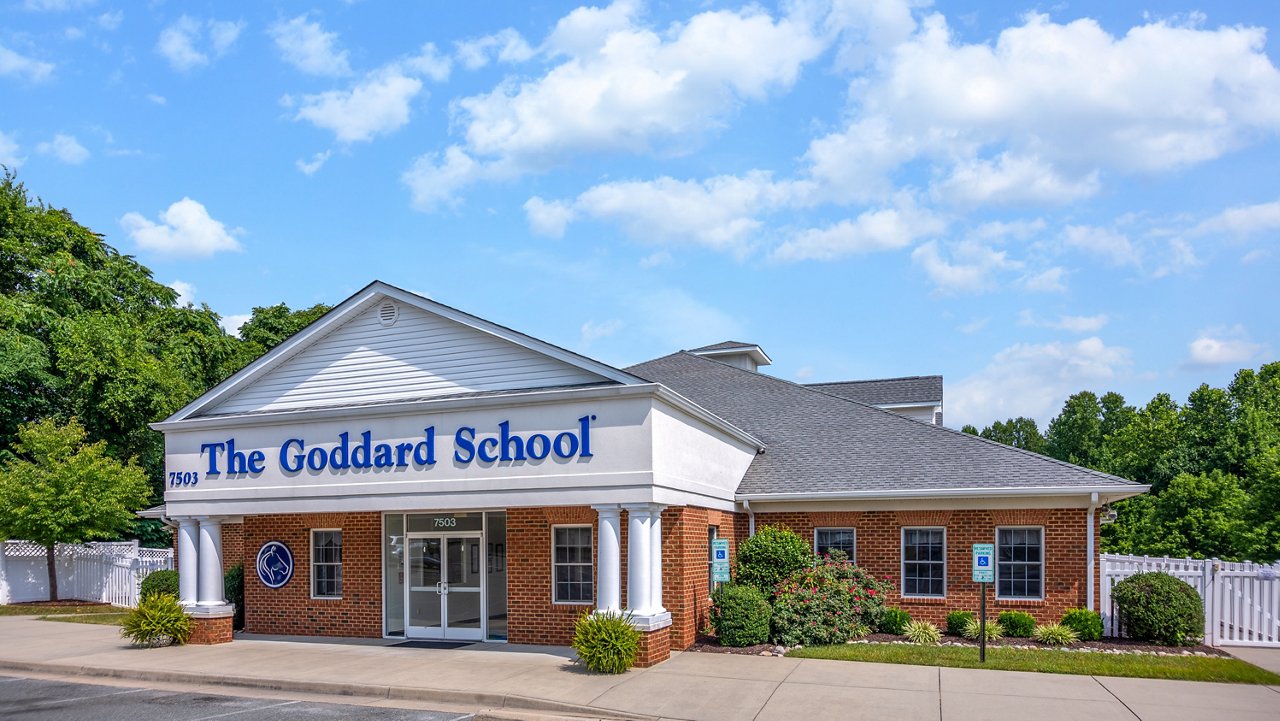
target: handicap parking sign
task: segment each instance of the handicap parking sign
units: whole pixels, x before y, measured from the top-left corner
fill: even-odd
[[[994,544],[984,543],[982,544],[973,544],[972,549],[972,581],[979,583],[994,583],[994,574],[993,561],[995,549]]]
[[[989,567],[990,563],[990,558],[986,556],[979,556],[977,560],[978,560],[978,567]]]

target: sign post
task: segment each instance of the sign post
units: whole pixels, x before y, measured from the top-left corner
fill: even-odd
[[[711,543],[712,556],[711,560],[712,568],[712,579],[714,583],[724,583],[729,582],[730,578],[729,549],[729,543],[728,539],[714,539]]]
[[[980,647],[980,662],[985,664],[986,646],[986,626],[987,622],[986,603],[987,585],[994,582],[994,544],[986,543],[972,545],[972,580],[979,585],[980,599],[979,635]]]

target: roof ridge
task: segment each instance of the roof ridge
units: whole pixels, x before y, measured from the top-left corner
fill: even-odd
[[[719,367],[731,368],[735,371],[781,383],[813,393],[876,411],[898,420],[960,436],[1032,458],[1048,461],[1061,466],[1093,475],[1105,479],[1133,485],[1143,485],[1135,481],[1074,464],[1042,454],[966,433],[944,426],[917,420],[876,406],[822,391],[805,385],[770,375],[738,368],[724,364],[684,351],[679,351],[647,362],[651,362],[682,354],[709,363],[714,363]]]
[[[940,379],[944,377],[942,374],[931,374],[927,375],[919,375],[853,380],[819,382],[800,384],[807,387],[821,385],[841,385],[906,380],[914,380],[938,378]]]

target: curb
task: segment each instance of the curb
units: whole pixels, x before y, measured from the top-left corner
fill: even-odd
[[[152,682],[197,684],[290,692],[441,703],[482,708],[474,715],[477,721],[510,721],[514,719],[567,719],[646,720],[654,717],[620,714],[593,707],[509,694],[473,692],[385,685],[283,680],[248,676],[214,675],[210,676],[180,671],[109,668],[68,664],[26,662],[0,660],[0,670],[39,673],[63,676],[95,677]],[[537,712],[537,716],[510,713],[514,711]]]

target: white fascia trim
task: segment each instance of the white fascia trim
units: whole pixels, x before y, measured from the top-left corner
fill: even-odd
[[[916,407],[922,408],[926,407],[941,408],[942,405],[940,401],[923,401],[919,402],[912,402],[881,404],[869,404],[882,409],[894,409]]]
[[[354,416],[368,417],[372,414],[383,416],[407,415],[424,412],[441,412],[461,408],[475,409],[508,406],[522,406],[552,404],[594,399],[655,395],[657,384],[618,386],[600,386],[581,388],[549,389],[524,392],[515,391],[495,395],[460,397],[453,397],[326,408],[295,409],[180,420],[169,420],[148,424],[156,431],[201,429],[252,425],[256,426],[346,418]]]
[[[691,354],[708,357],[749,354],[756,363],[761,366],[772,365],[772,360],[763,350],[760,346],[756,345],[713,350],[701,351],[690,351]]]
[[[337,305],[327,314],[288,339],[171,415],[163,423],[184,420],[194,413],[236,392],[261,374],[290,358],[293,354],[353,315],[379,296],[386,296],[534,351],[611,380],[627,385],[643,384],[644,380],[602,363],[570,352],[547,343],[389,285],[381,281],[373,281],[368,286]]]
[[[996,497],[1029,497],[1083,495],[1097,494],[1115,501],[1149,492],[1151,485],[1135,485],[1126,487],[1106,486],[1091,487],[1073,486],[1061,486],[1018,488],[915,489],[891,491],[887,490],[760,494],[736,494],[737,501],[778,501],[823,501],[879,499],[927,498]]]

